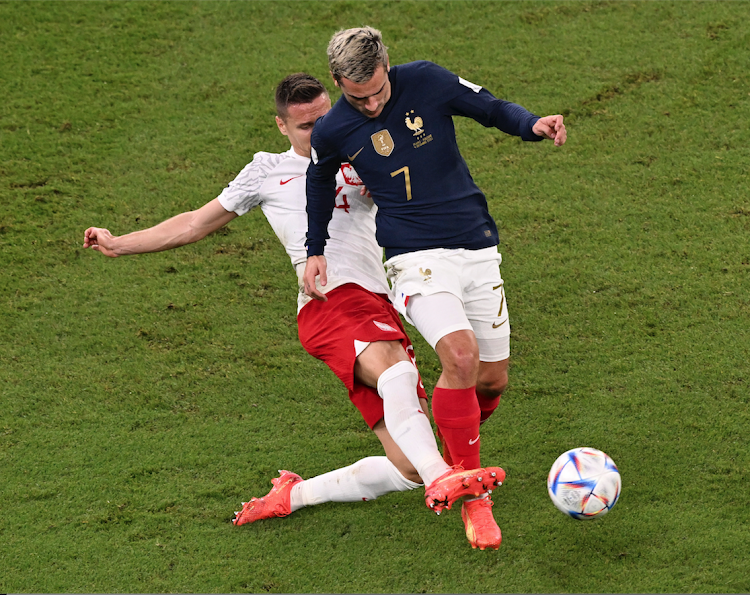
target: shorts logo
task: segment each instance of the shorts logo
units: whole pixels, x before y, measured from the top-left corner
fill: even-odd
[[[428,284],[431,280],[431,273],[432,275],[431,269],[428,268],[424,270],[420,267],[419,270],[420,273],[423,277],[423,281]]]
[[[387,332],[398,332],[397,329],[396,329],[389,325],[378,321],[373,320],[372,322],[382,331]]]
[[[473,445],[479,440],[480,436],[477,436],[475,439],[471,440],[469,440],[469,444],[472,445]]]
[[[375,150],[379,154],[386,157],[390,155],[394,149],[395,144],[388,130],[384,129],[370,136]]]

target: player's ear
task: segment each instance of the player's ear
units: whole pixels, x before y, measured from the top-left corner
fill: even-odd
[[[335,77],[332,72],[333,71],[329,71],[330,74],[336,87],[340,87],[338,80]]]
[[[283,135],[288,136],[288,132],[285,124],[283,120],[278,116],[276,116],[275,119],[278,127],[280,131]]]

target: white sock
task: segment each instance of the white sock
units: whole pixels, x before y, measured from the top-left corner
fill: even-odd
[[[427,486],[450,468],[443,459],[438,449],[435,436],[427,415],[422,410],[417,393],[418,374],[416,369],[410,362],[402,361],[390,367],[379,377],[377,385],[378,392],[384,402],[384,415],[386,428],[395,442],[415,468]]]
[[[304,507],[329,502],[355,502],[372,500],[387,493],[415,489],[421,485],[406,479],[385,456],[363,458],[350,466],[331,471],[296,484],[292,488],[290,495],[292,512]]]

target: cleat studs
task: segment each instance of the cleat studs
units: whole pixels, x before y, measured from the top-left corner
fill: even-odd
[[[477,479],[478,482],[482,482],[482,479],[484,479],[480,476],[478,476]]]
[[[496,473],[495,472],[491,472],[491,477],[494,477],[492,478],[496,477]]]

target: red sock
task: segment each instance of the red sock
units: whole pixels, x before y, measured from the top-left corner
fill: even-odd
[[[443,458],[446,463],[447,464],[452,467],[454,463],[453,462],[447,443],[445,439],[441,433],[439,426],[436,433],[441,445]]]
[[[500,396],[493,398],[486,397],[477,392],[477,399],[481,412],[480,425],[484,423],[492,414],[499,404],[500,400]]]
[[[466,469],[473,469],[481,467],[480,460],[479,424],[481,414],[474,387],[463,389],[434,388],[432,403],[433,416],[447,445],[454,464],[462,465]]]

